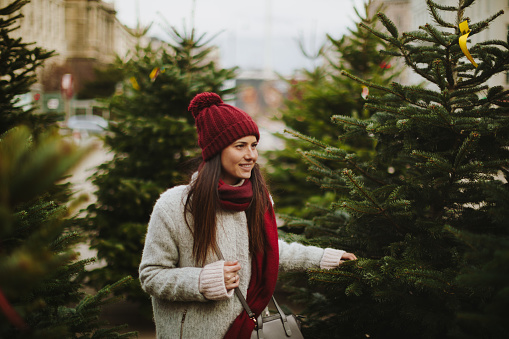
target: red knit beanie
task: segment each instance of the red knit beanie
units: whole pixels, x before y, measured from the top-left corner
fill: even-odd
[[[204,92],[195,96],[190,103],[188,109],[193,115],[195,119],[198,135],[198,145],[201,147],[203,160],[207,161],[220,152],[235,141],[246,136],[255,136],[258,141],[260,136],[257,125],[249,115],[240,109],[224,103],[218,94],[209,92]]]

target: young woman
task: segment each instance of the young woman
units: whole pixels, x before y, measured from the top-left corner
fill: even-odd
[[[188,185],[174,187],[162,194],[155,205],[149,224],[139,272],[142,288],[152,296],[154,316],[158,338],[250,338],[254,325],[234,293],[234,288],[239,287],[253,312],[258,316],[268,304],[275,288],[278,271],[303,270],[314,268],[330,269],[338,266],[342,260],[354,260],[356,255],[329,248],[325,249],[278,240],[275,216],[269,193],[257,163],[258,156],[257,147],[260,135],[256,124],[244,111],[224,103],[216,93],[200,93],[191,102],[189,108],[195,119],[203,161]],[[218,260],[215,250],[216,244],[226,260]]]

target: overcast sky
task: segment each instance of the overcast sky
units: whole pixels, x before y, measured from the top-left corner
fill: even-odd
[[[357,18],[354,11],[354,6],[361,9],[363,0],[260,0],[256,1],[236,0],[105,0],[114,3],[120,21],[130,27],[135,27],[138,19],[143,26],[153,22],[149,35],[168,41],[168,36],[165,32],[166,22],[182,31],[185,26],[188,30],[193,24],[199,34],[205,33],[210,37],[220,33],[212,42],[220,47],[222,67],[239,66],[245,70],[262,69],[270,64],[276,72],[286,75],[292,74],[294,69],[311,67],[313,62],[305,58],[299,48],[298,42],[301,41],[308,52],[315,52],[325,40],[326,33],[338,38],[347,32],[347,28],[352,26]]]

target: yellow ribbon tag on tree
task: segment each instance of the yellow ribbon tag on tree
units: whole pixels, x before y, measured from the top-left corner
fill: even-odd
[[[160,74],[161,70],[159,67],[155,67],[151,72],[149,76],[149,77],[152,81],[153,82],[154,82],[159,74]]]
[[[466,20],[459,24],[459,28],[462,35],[459,39],[459,44],[461,49],[470,62],[476,67],[478,67],[477,63],[474,60],[468,50],[467,45],[466,46],[468,35],[469,37],[470,30],[468,26],[468,21]]]
[[[138,91],[139,89],[140,91],[140,87],[135,77],[131,77],[130,80],[131,83],[134,89]]]

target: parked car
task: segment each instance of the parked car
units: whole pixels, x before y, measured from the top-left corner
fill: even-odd
[[[69,118],[67,122],[67,127],[73,131],[73,132],[77,130],[81,132],[85,132],[93,134],[97,134],[105,132],[108,126],[108,121],[103,118],[99,116],[93,115],[74,115]]]

